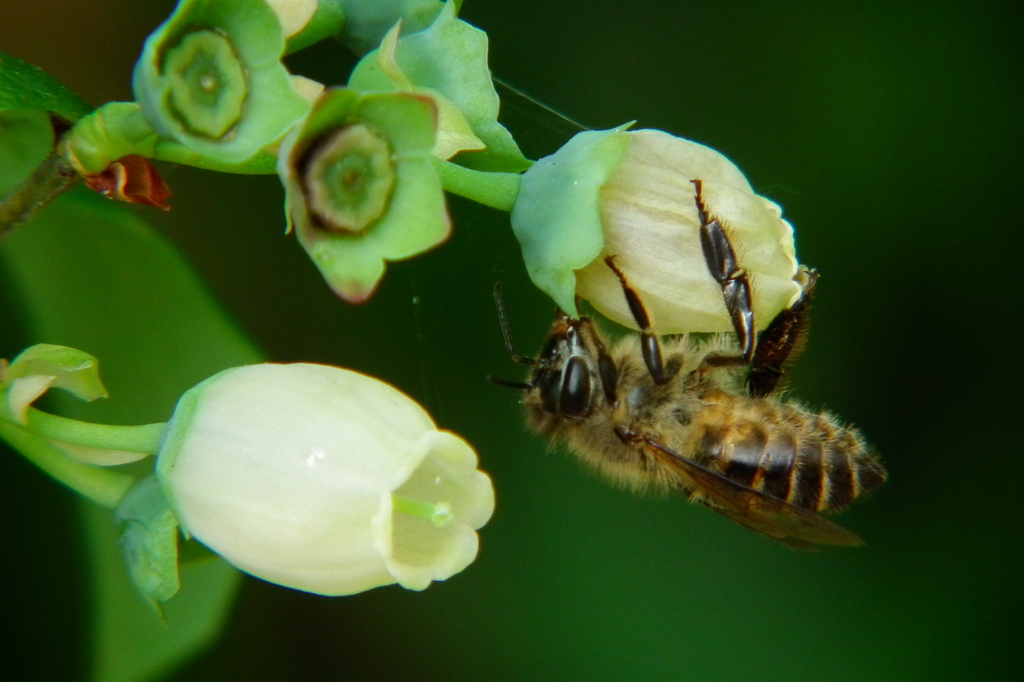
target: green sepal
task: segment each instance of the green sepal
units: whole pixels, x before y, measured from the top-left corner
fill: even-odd
[[[285,54],[291,54],[330,37],[339,35],[343,30],[345,23],[345,18],[342,3],[332,0],[319,0],[315,13],[306,25],[297,33],[287,38]]]
[[[0,111],[19,109],[48,111],[55,113],[69,121],[74,122],[94,109],[72,91],[40,68],[6,53],[0,52]]]
[[[523,175],[519,193],[511,213],[513,231],[520,243],[529,276],[535,285],[550,296],[561,309],[572,316],[579,317],[575,300],[576,280],[575,271],[584,267],[598,257],[603,246],[603,235],[599,203],[601,190],[629,147],[629,137],[623,132],[631,123],[611,130],[580,132],[554,154],[538,161]]]
[[[280,60],[285,48],[284,36],[276,15],[263,0],[181,0],[173,15],[148,37],[133,74],[133,89],[149,124],[162,136],[171,138],[211,161],[230,164],[242,163],[282,137],[309,109],[309,102],[292,88],[287,70]],[[188,129],[183,117],[202,111],[181,105],[189,98],[175,98],[172,84],[175,80],[163,67],[185,38],[198,30],[208,31],[229,41],[244,76],[246,92],[239,119],[227,133],[217,138],[205,136]],[[224,64],[214,59],[220,76],[225,74]],[[189,63],[189,68],[198,68],[199,58]]]
[[[333,88],[324,93],[306,120],[292,131],[281,146],[278,170],[286,190],[286,211],[290,229],[294,227],[301,243],[336,293],[350,302],[363,302],[371,296],[384,273],[385,261],[406,258],[430,249],[446,239],[450,229],[441,183],[430,159],[435,140],[436,110],[430,98],[408,93],[382,93],[362,95],[351,89]],[[310,213],[303,174],[311,146],[320,143],[334,132],[356,124],[365,125],[386,141],[391,150],[393,182],[384,212],[366,228],[355,233],[326,227]]]
[[[479,170],[519,172],[528,168],[531,162],[523,156],[511,135],[497,120],[500,106],[500,101],[492,81],[487,61],[488,41],[486,33],[457,18],[455,4],[449,1],[428,29],[400,38],[394,57],[402,77],[389,72],[387,56],[380,48],[368,54],[357,65],[350,77],[349,87],[366,92],[388,92],[405,89],[410,85],[418,92],[422,89],[435,90],[459,109],[475,136],[486,145],[486,150],[466,152],[455,159]]]
[[[179,589],[177,545],[178,537],[178,521],[155,478],[151,476],[142,480],[131,489],[114,513],[121,530],[119,543],[133,583],[145,599],[159,611],[159,603],[170,599]]]
[[[6,370],[6,376],[11,379],[39,375],[54,377],[50,387],[63,388],[79,398],[88,401],[109,396],[99,377],[98,359],[87,353],[70,347],[47,344],[37,344],[21,352]]]
[[[332,2],[340,6],[345,17],[345,24],[339,36],[340,41],[357,54],[364,55],[377,47],[385,35],[398,21],[402,21],[402,31],[405,36],[424,30],[432,24],[445,5],[439,0],[321,0],[321,3]]]

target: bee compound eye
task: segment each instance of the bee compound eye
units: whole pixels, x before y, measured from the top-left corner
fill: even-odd
[[[555,414],[559,413],[559,407],[562,384],[562,372],[542,367],[535,374],[530,382],[538,389],[543,410],[548,413]]]
[[[564,370],[560,399],[560,410],[564,415],[576,417],[586,416],[589,409],[591,390],[591,385],[589,373],[586,364],[583,359],[578,356],[574,356],[569,359]]]

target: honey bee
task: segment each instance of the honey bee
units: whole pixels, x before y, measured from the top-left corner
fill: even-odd
[[[887,474],[856,428],[842,424],[829,413],[812,411],[795,402],[774,396],[786,364],[800,348],[806,331],[806,316],[817,279],[815,270],[801,270],[805,292],[794,305],[780,313],[757,339],[750,299],[750,286],[720,221],[709,214],[702,200],[700,180],[694,180],[696,204],[701,217],[701,244],[711,273],[721,285],[735,334],[672,337],[663,341],[651,330],[651,322],[641,300],[611,256],[605,260],[617,276],[641,333],[609,347],[589,317],[572,318],[560,310],[537,359],[516,355],[499,291],[495,291],[504,340],[513,360],[534,366],[527,383],[497,382],[524,390],[523,402],[531,429],[567,446],[581,460],[617,483],[639,490],[680,490],[698,502],[757,532],[800,550],[813,550],[818,545],[860,545],[861,538],[818,513],[841,510],[885,481]]]

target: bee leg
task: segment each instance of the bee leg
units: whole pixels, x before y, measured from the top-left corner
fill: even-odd
[[[748,365],[747,360],[741,355],[727,355],[715,353],[707,355],[703,358],[700,365],[697,370],[701,377],[708,371],[715,368],[740,367]]]
[[[618,381],[618,369],[597,332],[591,320],[585,316],[579,319],[580,327],[584,326],[589,330],[587,334],[596,347],[598,360],[598,368],[604,394],[608,403],[612,405],[616,405],[616,393]]]
[[[700,238],[705,260],[711,274],[722,288],[724,301],[745,359],[749,362],[753,356],[756,334],[751,299],[750,283],[745,270],[739,267],[734,250],[724,229],[719,220],[711,216],[704,205],[702,194],[702,181],[698,179],[690,180],[695,188],[695,201],[701,221]]]
[[[783,375],[786,363],[797,356],[805,343],[808,324],[808,314],[818,276],[815,270],[806,268],[800,273],[805,280],[803,295],[791,307],[779,313],[761,335],[751,363],[751,368],[747,378],[748,391],[752,397],[763,397],[770,394],[776,387]]]
[[[652,330],[649,316],[639,296],[630,286],[624,274],[614,262],[614,256],[608,256],[604,260],[620,280],[626,300],[634,319],[641,331],[642,337],[642,353],[648,369],[655,383],[660,385],[666,383],[669,378],[664,369],[660,344],[657,337]]]

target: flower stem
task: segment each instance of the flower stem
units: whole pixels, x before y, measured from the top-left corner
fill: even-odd
[[[41,437],[30,433],[8,422],[0,421],[0,437],[34,464],[50,476],[73,490],[103,506],[113,509],[117,506],[135,482],[135,478],[123,473],[81,463],[73,460]]]
[[[516,173],[487,172],[474,170],[431,157],[445,190],[491,207],[504,211],[511,211],[519,192],[521,176]]]
[[[157,454],[166,423],[158,423],[135,426],[120,426],[89,423],[50,414],[30,407],[28,423],[24,428],[31,433],[45,438],[88,447],[152,454]]]
[[[64,156],[55,152],[51,152],[24,183],[18,187],[0,203],[0,243],[21,224],[27,221],[37,212],[62,193],[81,181],[81,177]]]

